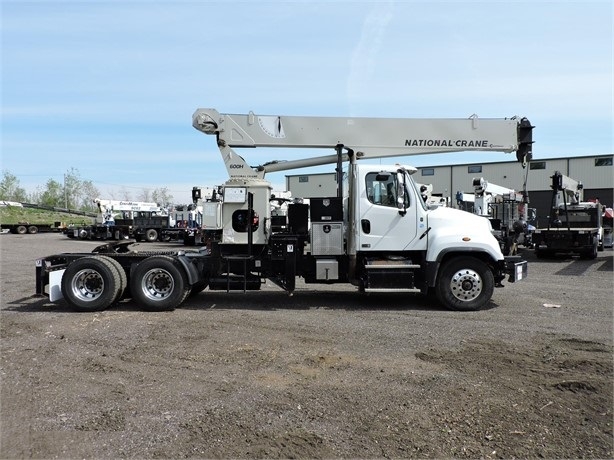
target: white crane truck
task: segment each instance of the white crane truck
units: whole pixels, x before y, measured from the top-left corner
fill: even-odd
[[[585,259],[596,259],[599,251],[603,251],[604,245],[603,208],[599,202],[584,202],[583,187],[581,182],[565,175],[556,170],[551,177],[552,199],[551,213],[548,219],[548,227],[536,229],[534,235],[535,253],[538,258],[543,258],[553,256],[558,253],[576,254]]]
[[[471,180],[474,191],[470,196],[461,192],[457,193],[457,199],[469,198],[473,205],[473,213],[489,219],[493,228],[493,233],[499,242],[504,255],[513,255],[517,253],[517,247],[521,244],[527,247],[532,247],[531,237],[534,226],[529,224],[536,214],[536,209],[527,207],[529,194],[525,191],[519,192],[512,189],[491,183],[482,177]]]
[[[258,290],[266,278],[292,294],[298,277],[311,284],[347,283],[366,293],[433,293],[444,307],[457,310],[477,310],[488,304],[496,287],[507,277],[511,283],[527,277],[527,263],[518,256],[504,257],[486,219],[448,207],[427,208],[412,177],[416,168],[394,165],[367,164],[368,159],[407,155],[467,151],[514,152],[523,165],[531,158],[533,127],[526,118],[484,119],[428,119],[274,116],[220,114],[216,109],[197,109],[192,118],[195,129],[214,136],[230,177],[211,201],[204,203],[203,222],[212,236],[209,249],[159,252],[138,252],[130,250],[128,241],[98,246],[92,253],[64,253],[44,257],[36,261],[36,292],[54,301],[63,297],[70,306],[81,311],[99,311],[128,296],[144,310],[170,310],[180,305],[189,294],[209,290]],[[289,204],[286,226],[271,226],[271,184],[264,179],[265,173],[334,163],[340,179],[337,196]],[[233,149],[263,147],[329,149],[335,154],[283,162],[274,161],[253,168]],[[398,298],[410,304],[409,296]]]

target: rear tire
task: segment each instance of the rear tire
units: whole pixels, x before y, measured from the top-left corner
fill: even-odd
[[[27,227],[23,225],[19,225],[16,230],[17,234],[22,234],[22,235],[27,233]]]
[[[596,237],[594,237],[593,240],[593,244],[591,248],[580,254],[580,258],[589,260],[593,260],[597,258],[598,254],[598,241]]]
[[[102,258],[108,260],[118,273],[120,282],[119,287],[116,298],[113,302],[114,303],[118,302],[122,297],[126,291],[127,286],[128,288],[127,276],[125,271],[121,265],[117,260],[110,257],[100,256]]]
[[[158,234],[157,230],[153,229],[148,229],[145,234],[145,238],[147,242],[154,242],[158,240]]]
[[[62,293],[67,303],[77,311],[90,312],[104,310],[113,304],[121,294],[122,280],[117,268],[109,258],[102,256],[90,256],[76,260],[69,264],[62,277],[61,286]]]
[[[540,249],[536,247],[535,250],[535,254],[538,259],[542,259],[551,258],[554,254],[554,252],[548,250]]]
[[[136,267],[131,277],[130,288],[132,297],[138,305],[149,311],[163,311],[172,310],[178,306],[187,298],[191,289],[187,282],[184,271],[179,261],[169,256],[153,256],[146,259]]]
[[[444,264],[437,280],[436,289],[437,298],[446,307],[453,310],[466,311],[473,311],[481,309],[489,303],[494,291],[494,276],[487,264],[474,257],[464,256],[449,260]]]
[[[38,233],[38,228],[35,226],[33,225],[28,227],[28,233],[30,234],[34,234]]]
[[[208,281],[201,281],[192,285],[190,294],[188,295],[191,297],[198,295],[200,293],[208,287]]]

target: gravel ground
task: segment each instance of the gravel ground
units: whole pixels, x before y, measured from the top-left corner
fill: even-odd
[[[426,299],[404,295],[361,295],[349,287],[300,285],[292,298],[269,283],[261,292],[233,293],[203,291],[173,312],[147,313],[128,301],[100,313],[78,313],[34,295],[34,261],[38,257],[60,252],[90,251],[98,243],[71,240],[59,234],[0,235],[1,263],[1,433],[0,458],[414,458],[611,458],[613,454],[613,252],[607,248],[594,262],[570,258],[537,261],[530,250],[522,253],[529,261],[529,279],[497,289],[490,308],[477,312],[451,312],[435,306]],[[151,249],[152,245],[141,243],[138,248]]]

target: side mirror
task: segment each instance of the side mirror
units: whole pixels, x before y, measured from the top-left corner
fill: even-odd
[[[397,172],[397,202],[396,204],[400,215],[403,216],[407,213],[406,203],[406,199],[405,174],[402,172]]]

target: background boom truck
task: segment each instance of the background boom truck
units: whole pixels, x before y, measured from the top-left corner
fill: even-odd
[[[151,242],[177,239],[179,229],[175,228],[176,220],[165,210],[159,210],[157,211],[135,211],[133,214],[133,227],[132,236],[137,241],[142,241]]]
[[[556,255],[556,253],[579,254],[581,258],[593,259],[597,257],[598,251],[603,250],[603,237],[604,231],[602,222],[603,216],[602,205],[598,202],[583,202],[583,186],[581,182],[556,171],[551,177],[552,199],[551,211],[546,228],[536,229],[533,236],[536,256],[540,258]]]
[[[201,250],[147,253],[130,251],[128,242],[103,244],[90,253],[62,253],[41,258],[36,263],[37,294],[49,294],[52,301],[62,297],[75,309],[91,311],[105,309],[123,297],[131,297],[142,309],[159,311],[175,308],[190,294],[205,290],[259,290],[263,279],[271,280],[290,294],[294,292],[297,276],[312,284],[350,283],[364,293],[434,293],[444,307],[459,310],[476,310],[485,306],[506,277],[511,283],[526,277],[527,263],[518,256],[504,257],[486,219],[448,207],[427,208],[412,177],[415,167],[372,165],[367,160],[394,156],[465,151],[514,152],[524,165],[531,158],[532,126],[526,118],[489,119],[418,119],[269,116],[221,114],[213,109],[198,109],[193,116],[193,127],[214,137],[230,177],[212,200],[203,204],[203,224],[211,234],[210,246]],[[335,163],[339,179],[337,196],[288,204],[286,226],[271,226],[271,184],[264,179],[266,173]],[[333,154],[283,162],[276,161],[252,167],[233,149],[243,147],[299,148],[328,149]]]
[[[202,225],[202,201],[210,200],[214,189],[193,187],[192,192],[192,204],[178,206],[171,208],[172,212],[152,213],[135,213],[133,236],[138,241],[177,241],[187,246],[202,245],[204,232]]]
[[[603,214],[602,219],[604,232],[603,239],[603,248],[612,248],[613,244],[614,210],[610,207],[603,207]]]
[[[534,219],[535,210],[527,207],[528,195],[526,191],[520,192],[499,185],[493,184],[481,177],[472,179],[472,184],[474,189],[473,200],[473,212],[477,215],[485,217],[490,220],[495,236],[499,242],[504,255],[516,254],[518,245],[532,247],[532,232],[535,228],[527,222]]]
[[[144,215],[162,214],[163,210],[156,203],[150,202],[140,202],[117,200],[104,200],[97,198],[93,200],[98,209],[98,213],[92,225],[75,228],[66,235],[71,238],[88,239],[97,239],[104,240],[108,239],[121,240],[133,237],[134,227],[134,218],[136,213],[140,213]]]

